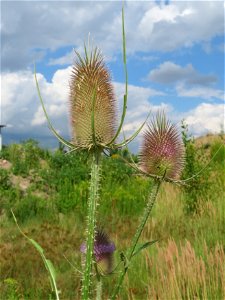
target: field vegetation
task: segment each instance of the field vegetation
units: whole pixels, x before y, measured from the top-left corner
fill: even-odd
[[[41,259],[35,250],[18,230],[12,217],[11,210],[12,209],[23,232],[38,242],[44,250],[46,255],[53,263],[57,272],[57,281],[61,299],[79,299],[81,286],[79,270],[81,270],[81,259],[80,246],[84,239],[90,174],[88,153],[82,152],[66,153],[61,145],[57,151],[42,150],[35,141],[29,140],[19,144],[12,144],[4,148],[0,155],[0,182],[1,270],[0,291],[1,299],[53,299],[47,273]],[[186,148],[186,167],[182,175],[184,179],[198,172],[214,157],[212,161],[205,170],[186,185],[181,187],[164,182],[149,220],[141,238],[142,241],[159,240],[155,244],[136,256],[126,277],[119,299],[219,299],[225,299],[225,217],[224,186],[225,170],[224,166],[225,156],[224,136],[207,136],[196,140],[188,139],[185,126],[183,126],[183,137]],[[98,208],[98,227],[103,227],[116,246],[114,263],[119,262],[120,253],[129,247],[131,238],[134,234],[138,220],[145,206],[145,200],[152,182],[137,174],[124,160],[130,161],[126,150],[117,150],[108,157],[104,157],[101,172],[102,185],[100,193],[100,204]],[[103,299],[108,299],[114,285],[117,274],[110,274],[103,283]],[[137,162],[137,156],[132,156]]]

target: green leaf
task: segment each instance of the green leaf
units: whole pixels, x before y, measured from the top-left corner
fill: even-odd
[[[42,247],[34,240],[29,238],[26,236],[33,245],[41,255],[43,255],[44,251]]]
[[[122,9],[122,31],[123,49],[123,59],[125,78],[125,91],[123,105],[123,110],[120,122],[120,124],[115,135],[112,139],[107,145],[109,145],[113,143],[119,135],[123,125],[126,113],[127,107],[128,89],[128,75],[126,57],[126,37],[125,33],[124,16],[124,6]]]
[[[54,267],[51,261],[52,260],[46,259],[46,263],[47,267],[51,274],[53,278],[56,278],[56,272]]]
[[[146,123],[151,113],[151,111],[150,111],[147,116],[146,119],[136,132],[129,138],[122,142],[118,144],[115,144],[116,147],[120,147],[125,146],[131,142],[140,132]]]
[[[19,226],[16,218],[12,210],[11,210],[14,220],[18,228],[21,233],[36,249],[40,255],[49,274],[50,283],[52,288],[55,293],[55,296],[57,300],[59,300],[58,289],[57,290],[56,279],[56,274],[55,270],[51,261],[45,257],[43,248],[34,240],[30,238],[23,232]]]
[[[39,86],[37,79],[36,72],[36,66],[34,69],[34,73],[36,85],[38,93],[39,98],[45,115],[46,119],[48,123],[48,125],[50,129],[60,142],[70,148],[75,148],[75,146],[67,141],[59,135],[52,125],[47,113],[46,109],[45,108],[43,100],[41,94]]]
[[[140,245],[137,245],[137,246],[133,253],[132,257],[139,253],[140,252],[144,249],[150,246],[158,241],[159,240],[152,240],[154,241],[150,241]]]

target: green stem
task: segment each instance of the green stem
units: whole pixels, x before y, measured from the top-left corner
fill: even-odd
[[[96,300],[101,300],[102,298],[102,282],[101,278],[97,281],[96,292]]]
[[[99,195],[98,195],[100,175],[100,167],[99,163],[100,157],[100,153],[98,152],[93,153],[91,169],[90,192],[88,202],[88,206],[87,229],[86,252],[85,266],[82,281],[82,300],[88,300],[90,295],[91,278],[92,274],[93,264],[93,253],[95,233],[96,221],[96,216],[97,204]]]
[[[95,261],[94,264],[96,275],[97,280],[96,289],[96,300],[101,300],[102,298],[102,283],[101,276],[99,272],[97,267],[97,263]]]
[[[132,241],[132,245],[128,252],[126,259],[127,259],[124,269],[121,273],[119,277],[118,282],[115,288],[111,299],[114,300],[118,294],[129,266],[131,260],[137,244],[143,230],[151,211],[156,199],[162,180],[155,179],[154,182],[148,201],[146,208],[141,219],[141,221],[137,229],[134,237]]]

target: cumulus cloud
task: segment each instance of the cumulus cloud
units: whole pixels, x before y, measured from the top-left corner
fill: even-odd
[[[166,95],[162,92],[149,88],[141,87],[139,86],[129,85],[128,94],[128,106],[127,113],[123,129],[127,133],[131,133],[135,131],[143,122],[147,116],[150,111],[153,112],[157,111],[159,109],[163,109],[166,111],[170,111],[170,105],[163,103],[159,105],[151,105],[151,99],[157,96],[162,96]],[[122,107],[124,91],[124,84],[116,82],[114,84],[117,97],[119,101],[120,111],[122,111]]]
[[[18,71],[20,72],[6,73],[1,74],[2,92],[1,90],[2,102],[2,118],[5,124],[11,124],[11,128],[6,130],[8,130],[19,136],[28,135],[35,137],[40,137],[44,135],[49,135],[45,117],[42,110],[35,85],[34,75],[29,71]],[[47,82],[46,78],[38,72],[37,77],[42,95],[49,115],[58,130],[60,127],[68,136],[67,96],[69,88],[68,83],[69,82],[70,66],[66,69],[56,71],[51,82]],[[37,126],[44,125],[40,128]]]
[[[57,66],[62,65],[70,65],[71,63],[74,59],[75,53],[74,55],[74,50],[71,51],[66,53],[65,55],[58,58],[50,58],[48,65],[59,65]]]
[[[183,67],[170,61],[165,61],[167,62],[162,63],[159,67],[149,72],[148,79],[155,82],[165,84],[173,84],[181,81],[191,85],[193,84],[202,85],[206,85],[215,83],[217,81],[217,77],[214,75],[206,75],[201,74],[196,70],[194,68],[191,63]]]
[[[36,138],[41,138],[44,136],[51,136],[51,132],[47,127],[47,123],[38,97],[33,74],[29,71],[18,71],[20,72],[6,73],[1,74],[2,90],[2,103],[3,119],[4,123],[11,124],[11,128],[7,128],[7,132],[17,135],[18,139],[24,136],[28,136]],[[69,93],[69,83],[71,71],[71,66],[65,69],[57,70],[53,76],[51,82],[48,82],[44,76],[40,73],[36,74],[46,109],[54,127],[65,136],[69,137],[68,97]],[[148,101],[153,97],[165,95],[161,92],[153,89],[129,85],[129,101],[126,121],[124,128],[125,132],[129,133],[136,129],[145,119],[150,109],[153,111],[160,107],[167,108],[168,105],[163,104],[158,106],[152,106]],[[118,101],[118,109],[121,111],[125,87],[123,83],[114,82],[115,91]]]
[[[31,62],[43,59],[45,55],[53,52],[62,47],[76,47],[81,44],[90,31],[96,42],[108,57],[112,57],[121,50],[121,3],[116,1],[51,1],[4,1],[1,3],[2,13],[1,35],[2,39],[2,69],[11,70],[25,69]],[[190,47],[200,42],[209,42],[214,37],[223,34],[224,28],[223,24],[224,12],[222,1],[181,1],[171,2],[168,6],[163,3],[159,5],[152,1],[146,2],[128,1],[125,8],[127,41],[128,53],[134,53],[138,51],[172,51],[181,47]],[[51,60],[50,64],[57,63],[62,64],[70,59],[70,52],[57,61]]]
[[[10,124],[4,132],[8,134],[13,134],[18,141],[29,137],[41,140],[48,138],[49,139],[52,135],[48,127],[38,98],[33,74],[29,71],[21,71],[12,73],[5,73],[1,75],[2,89],[2,111],[3,123]],[[153,89],[133,85],[129,85],[128,92],[128,108],[124,126],[124,130],[127,137],[131,134],[142,124],[150,110],[154,113],[159,109],[164,109],[173,121],[179,121],[184,117],[195,135],[206,133],[207,131],[214,132],[220,132],[224,117],[224,105],[220,104],[211,104],[203,103],[191,110],[185,113],[177,112],[172,105],[163,101],[156,105],[152,105],[152,100],[159,96],[163,98],[164,94],[160,91]],[[71,67],[56,71],[50,83],[41,73],[37,74],[38,80],[47,111],[52,122],[57,131],[65,137],[69,139],[68,96]],[[114,82],[115,89],[118,100],[118,107],[120,112],[122,106],[124,90],[124,84],[118,82]],[[140,138],[139,136],[133,149],[136,151]]]
[[[224,120],[225,112],[225,108],[224,104],[216,104],[202,103],[199,105],[194,109],[188,112],[183,116],[185,119],[187,124],[189,125],[190,129],[194,134],[195,135],[200,136],[198,135],[203,135],[209,132],[212,133],[217,133],[221,132],[222,128],[224,131],[225,119]]]
[[[158,68],[154,69],[148,74],[147,79],[148,80],[162,84],[169,85],[167,84],[174,85],[178,96],[189,97],[201,98],[207,100],[215,99],[224,100],[224,93],[222,90],[214,88],[214,85],[218,80],[217,76],[210,74],[202,74],[195,69],[190,63],[185,66],[181,66],[170,61],[167,61],[161,64],[160,64]]]
[[[218,99],[224,101],[225,99],[224,91],[221,90],[203,86],[193,87],[191,88],[186,86],[182,84],[180,84],[176,86],[176,89],[178,96],[187,97],[201,98],[207,100]]]

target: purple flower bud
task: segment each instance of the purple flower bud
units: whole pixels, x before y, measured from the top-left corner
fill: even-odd
[[[116,248],[114,243],[110,241],[108,235],[102,230],[97,230],[95,237],[94,248],[94,254],[95,260],[98,264],[99,265],[101,270],[105,273],[110,273],[112,269],[113,252],[114,252]],[[86,253],[86,243],[82,243],[80,250],[82,253]]]
[[[161,176],[165,176],[166,178],[175,179],[179,178],[184,166],[185,158],[185,151],[183,143],[178,130],[176,126],[166,119],[164,112],[157,114],[155,118],[150,122],[147,129],[144,134],[144,139],[141,147],[140,160],[140,165],[142,170],[147,173],[156,175]]]

